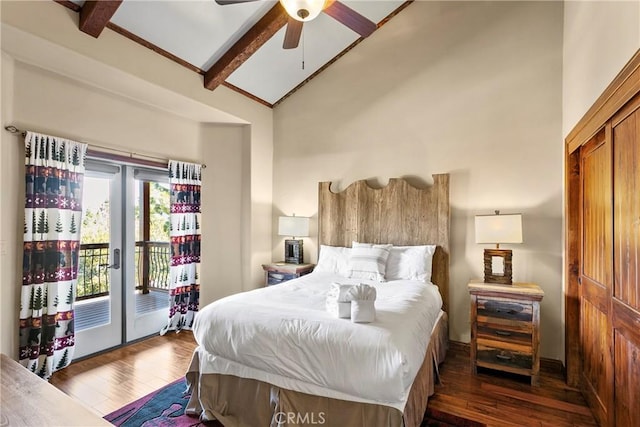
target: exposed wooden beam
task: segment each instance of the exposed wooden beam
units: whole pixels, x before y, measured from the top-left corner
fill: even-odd
[[[288,16],[285,10],[278,2],[250,29],[214,64],[205,72],[204,85],[206,89],[213,90],[223,83],[229,75],[238,68],[254,53],[287,23]]]
[[[79,5],[74,3],[69,0],[54,0],[54,2],[59,4],[75,12],[79,13],[81,9]]]
[[[91,0],[84,3],[80,12],[79,27],[80,30],[96,38],[99,36],[110,20],[122,2],[122,0]]]

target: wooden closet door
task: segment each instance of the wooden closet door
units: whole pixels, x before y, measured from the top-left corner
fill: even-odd
[[[612,311],[615,369],[614,377],[615,385],[615,423],[619,426],[640,426],[640,265],[640,108],[640,99],[621,111],[613,120],[613,244],[614,290]]]
[[[612,195],[611,146],[610,131],[601,131],[588,143],[583,146],[581,158],[582,184],[581,188],[582,246],[582,262],[580,274],[580,337],[582,353],[582,368],[581,377],[582,387],[586,398],[600,424],[604,426],[613,426],[613,344],[611,334],[610,304],[613,291],[612,258]]]

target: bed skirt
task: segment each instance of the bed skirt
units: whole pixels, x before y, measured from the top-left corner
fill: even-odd
[[[438,375],[438,365],[444,361],[448,345],[448,316],[444,312],[435,325],[427,350],[425,358],[413,384],[403,413],[397,409],[383,405],[349,401],[313,395],[285,389],[257,380],[221,374],[200,374],[198,349],[194,353],[186,377],[191,396],[186,409],[187,414],[199,416],[202,421],[218,420],[226,427],[249,427],[264,426],[279,427],[324,425],[329,426],[344,426],[417,427],[421,424],[427,405],[428,397],[434,393],[434,385]]]

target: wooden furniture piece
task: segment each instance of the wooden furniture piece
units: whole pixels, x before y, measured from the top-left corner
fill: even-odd
[[[292,264],[280,262],[276,262],[278,263],[263,264],[262,267],[265,273],[265,286],[275,285],[311,273],[316,265],[314,264]]]
[[[0,425],[5,426],[109,426],[112,425],[99,416],[61,391],[4,354],[2,353],[0,361],[1,379],[0,398],[1,404]]]
[[[538,285],[530,283],[515,283],[508,285],[486,283],[479,280],[469,282],[468,287],[471,299],[471,339],[470,352],[472,372],[477,374],[477,367],[481,367],[530,376],[532,385],[539,385],[540,360],[539,355],[540,325],[540,302],[545,294]]]
[[[637,409],[640,398],[640,278],[640,137],[640,49],[566,138],[565,169],[566,207],[565,306],[567,383],[581,389],[597,420],[603,426],[640,426],[640,413]]]
[[[417,187],[402,179],[391,179],[384,188],[374,188],[365,181],[357,181],[339,193],[332,193],[329,182],[319,183],[319,201],[318,212],[319,244],[350,247],[353,241],[372,243],[391,243],[397,245],[437,245],[432,261],[432,282],[438,286],[443,302],[443,311],[448,306],[449,282],[449,233],[450,227],[449,174],[433,175],[434,185]],[[278,387],[280,403],[279,409],[286,412],[288,407],[298,414],[312,414],[322,410],[333,425],[397,427],[419,427],[422,422],[430,395],[434,394],[435,366],[444,360],[448,343],[448,318],[445,312],[439,314],[425,350],[425,357],[412,384],[403,410],[392,406],[331,398]],[[202,391],[196,396],[197,404],[214,415],[218,400],[222,400],[228,413],[239,419],[238,424],[255,425],[267,425],[273,418],[273,406],[272,385],[265,382],[235,376],[200,372],[200,353],[196,352],[187,376],[189,382]],[[259,422],[241,421],[245,418],[255,417]],[[205,392],[209,388],[217,390],[217,393]],[[241,408],[254,408],[250,413]],[[230,415],[218,414],[213,416],[225,417]],[[238,411],[228,409],[235,405]]]

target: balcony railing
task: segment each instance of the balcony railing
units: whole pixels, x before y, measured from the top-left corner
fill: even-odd
[[[170,244],[166,242],[138,241],[136,245],[135,254],[135,271],[136,289],[141,290],[143,294],[149,293],[149,289],[169,291]],[[110,260],[108,243],[95,243],[93,244],[82,244],[80,248],[76,301],[85,299],[108,295],[110,291],[109,274],[108,267]]]

